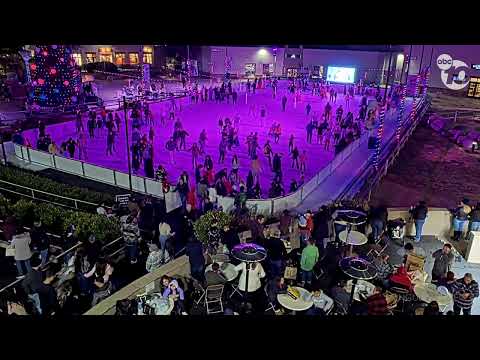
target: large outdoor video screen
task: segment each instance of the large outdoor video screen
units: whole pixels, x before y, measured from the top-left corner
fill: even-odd
[[[347,83],[349,84],[354,83],[355,79],[355,73],[356,69],[354,68],[344,67],[328,66],[327,73],[327,81],[331,82],[340,83]]]

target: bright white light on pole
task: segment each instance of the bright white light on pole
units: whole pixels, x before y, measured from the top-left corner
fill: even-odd
[[[268,51],[267,50],[262,48],[263,49],[258,50],[258,55],[264,57],[262,56],[266,56],[268,53]]]

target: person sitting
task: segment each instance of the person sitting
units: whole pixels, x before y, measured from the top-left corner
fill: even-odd
[[[415,255],[415,253],[414,248],[412,243],[409,242],[405,244],[404,247],[405,254],[403,260],[403,264],[405,264],[407,260],[408,255]]]
[[[382,315],[387,315],[389,312],[387,305],[387,301],[380,287],[376,287],[373,294],[367,298],[367,303],[368,309],[367,311],[368,315],[375,315],[373,316]]]
[[[287,289],[287,284],[285,283],[285,279],[282,277],[275,277],[267,283],[267,295],[269,300],[276,308],[280,308],[280,304],[278,302],[277,295],[279,294],[286,293]]]
[[[438,286],[443,286],[447,288],[450,293],[454,292],[453,291],[453,284],[455,283],[456,279],[455,280],[455,275],[452,271],[448,271],[446,275],[446,277],[441,278],[438,282]]]
[[[160,267],[163,262],[163,253],[156,244],[150,244],[149,247],[150,252],[147,258],[146,263],[146,270],[150,273]]]
[[[165,298],[171,297],[174,302],[174,310],[172,310],[178,314],[186,315],[186,313],[184,307],[184,299],[185,301],[184,293],[183,289],[179,287],[177,280],[171,280],[171,281],[168,286],[164,291],[162,295]]]
[[[412,291],[413,288],[412,283],[407,273],[405,266],[401,265],[393,275],[391,275],[390,279],[390,283],[392,287],[396,287],[411,291]]]
[[[205,279],[206,285],[207,287],[213,285],[222,285],[226,283],[227,281],[225,277],[220,269],[220,265],[218,263],[214,262],[211,266],[211,270],[207,271],[205,274]]]
[[[330,291],[330,295],[337,305],[338,304],[346,311],[348,310],[350,302],[350,294],[346,292],[345,286],[346,288],[346,282],[342,280],[341,279]]]
[[[389,257],[390,256],[386,254],[382,254],[382,255],[374,260],[374,264],[376,268],[377,272],[377,278],[384,288],[388,288],[389,284],[389,279],[393,272],[393,267],[388,261]]]
[[[431,301],[424,309],[424,311],[423,315],[428,316],[442,315],[441,314],[441,312],[440,312],[438,303],[436,301]]]

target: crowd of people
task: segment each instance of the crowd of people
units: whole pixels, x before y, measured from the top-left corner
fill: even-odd
[[[384,253],[369,259],[367,251],[376,245],[378,239],[388,234],[388,210],[378,202],[370,205],[345,202],[321,207],[318,212],[295,213],[286,210],[275,220],[267,219],[262,215],[253,216],[241,211],[235,213],[232,224],[221,229],[211,228],[212,237],[217,239],[213,248],[208,248],[196,238],[193,225],[203,213],[214,210],[214,205],[210,203],[202,212],[189,205],[169,217],[155,199],[148,197],[131,203],[128,208],[116,207],[107,211],[102,205],[96,210],[100,215],[118,216],[125,245],[125,262],[128,270],[140,266],[144,273],[153,272],[174,257],[179,248],[184,247],[190,263],[191,278],[163,277],[160,293],[165,297],[174,296],[174,314],[190,314],[199,312],[198,289],[214,285],[225,285],[225,313],[263,313],[272,305],[276,313],[287,312],[277,300],[277,295],[285,292],[289,286],[300,286],[313,293],[323,292],[333,299],[333,308],[327,310],[314,306],[305,313],[312,315],[341,314],[345,313],[379,315],[412,313],[419,303],[413,300],[412,306],[394,311],[388,306],[387,295],[390,290],[401,288],[413,295],[414,281],[407,267],[408,256],[417,254],[417,248],[408,241],[404,247],[405,256],[396,263],[391,264],[389,256]],[[16,226],[5,233],[10,235],[22,288],[14,294],[7,292],[1,295],[6,305],[2,311],[17,315],[30,314],[49,316],[63,314],[80,313],[80,302],[86,302],[89,308],[106,298],[123,284],[115,270],[119,265],[107,256],[100,243],[92,235],[64,259],[51,258],[49,238],[38,219],[29,233]],[[350,302],[348,278],[339,268],[339,260],[343,258],[346,250],[338,239],[339,228],[332,231],[332,223],[339,211],[348,209],[367,213],[367,224],[357,230],[370,234],[369,243],[364,247],[355,248],[353,255],[368,258],[375,266],[378,275],[371,282],[376,286],[374,292],[361,301]],[[454,301],[451,313],[469,315],[474,299],[479,296],[477,283],[469,272],[458,279],[452,271],[454,258],[452,245],[447,243],[432,254],[433,266],[430,276],[432,284],[445,287],[451,292]],[[240,275],[235,286],[227,279],[222,267],[215,259],[215,253],[230,253],[234,246],[240,244],[241,227],[251,230],[251,237],[246,240],[262,246],[267,250],[267,258],[249,269],[249,283],[246,287],[246,265],[230,256],[229,261]],[[421,242],[423,223],[428,215],[427,203],[419,202],[410,212],[417,230],[416,243]],[[135,314],[138,307],[119,301],[118,314]],[[69,246],[77,244],[75,224],[66,230],[65,239]],[[441,315],[439,305],[433,302],[423,306],[425,315]],[[470,208],[471,220],[469,228],[474,230],[478,224],[476,214],[480,207]],[[297,238],[299,245],[287,250],[287,244]],[[285,275],[287,269],[295,269],[293,277]],[[458,206],[464,209],[469,199],[464,199]],[[16,223],[8,220],[6,225]]]

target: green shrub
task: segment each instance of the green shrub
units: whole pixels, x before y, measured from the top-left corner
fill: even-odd
[[[96,192],[85,188],[75,187],[52,180],[48,178],[33,174],[27,171],[11,167],[2,167],[0,170],[0,180],[2,180],[20,185],[54,194],[98,204],[104,203],[110,206],[114,204],[114,196],[108,193]],[[60,201],[58,198],[54,201]]]
[[[21,225],[31,227],[35,219],[35,204],[29,200],[21,199],[15,203],[12,207],[13,213]]]
[[[206,245],[208,245],[209,238],[208,233],[212,226],[212,225],[216,224],[217,228],[221,230],[226,226],[231,224],[232,220],[232,216],[228,214],[221,211],[210,211],[203,215],[202,215],[194,225],[194,229],[196,237],[202,242]]]
[[[12,205],[9,201],[0,195],[0,211],[11,211],[22,226],[31,226],[36,219],[40,220],[48,232],[59,235],[63,235],[66,231],[69,225],[74,224],[77,230],[76,234],[79,240],[84,241],[92,234],[101,242],[105,243],[120,237],[120,228],[118,219],[114,218],[108,218],[101,215],[65,209],[61,207],[46,203],[34,203],[33,201],[21,199]],[[1,210],[3,206],[6,210]]]
[[[9,210],[11,206],[9,200],[2,195],[0,193],[0,218],[5,219],[9,214]]]

